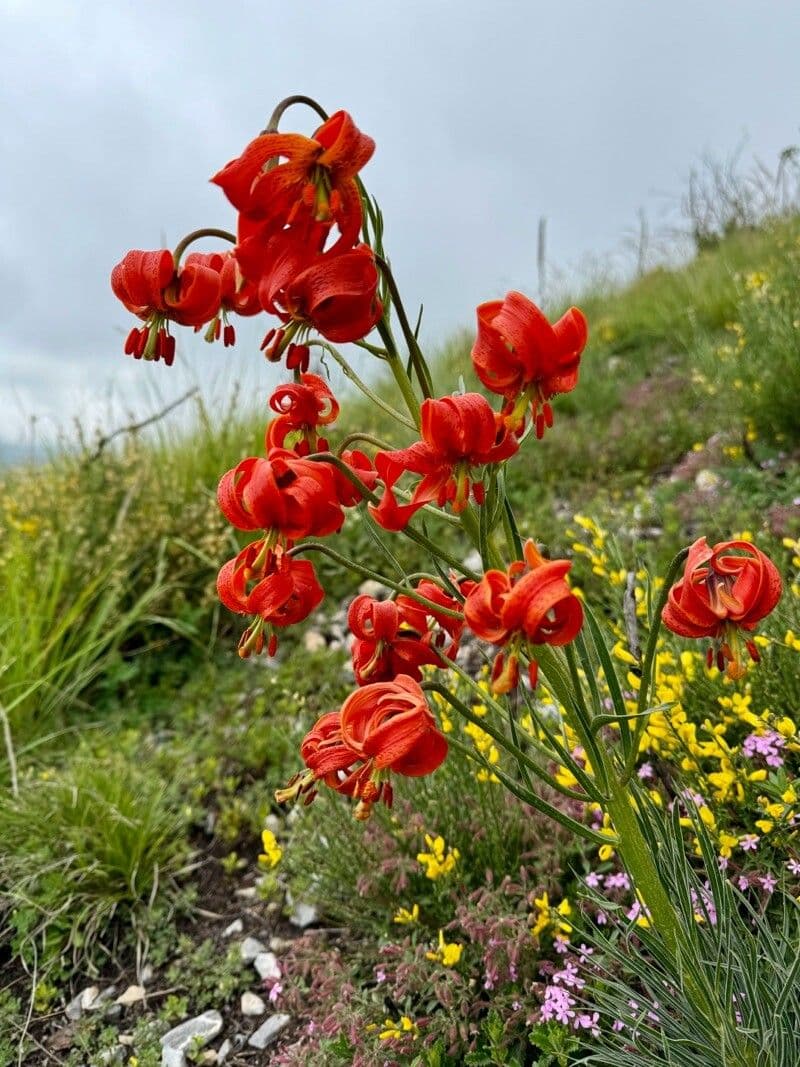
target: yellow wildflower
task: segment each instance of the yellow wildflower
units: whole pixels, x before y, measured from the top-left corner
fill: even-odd
[[[417,923],[419,916],[419,907],[418,903],[414,903],[410,911],[403,907],[399,908],[393,918],[393,923],[404,925],[409,925]]]
[[[262,847],[264,851],[258,857],[259,863],[271,869],[275,867],[280,861],[283,854],[283,850],[278,844],[274,833],[267,829],[262,830]]]
[[[444,840],[441,835],[434,836],[425,834],[425,843],[429,851],[417,854],[417,861],[425,867],[425,874],[429,879],[434,880],[451,872],[460,857],[459,849],[446,848]]]
[[[445,943],[443,930],[439,929],[438,948],[434,951],[427,951],[426,956],[429,960],[441,962],[444,967],[455,967],[460,961],[463,951],[463,945],[456,943]]]
[[[415,1041],[419,1034],[419,1029],[410,1017],[403,1015],[396,1024],[390,1019],[386,1019],[384,1023],[384,1030],[380,1032],[378,1036],[380,1041],[397,1040],[409,1034]]]

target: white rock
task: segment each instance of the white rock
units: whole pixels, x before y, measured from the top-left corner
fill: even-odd
[[[102,1009],[116,994],[116,986],[113,985],[98,993],[88,1003],[84,1004],[85,1009],[89,1011],[94,1011]],[[96,987],[91,988],[96,991]]]
[[[269,813],[265,819],[265,828],[271,831],[273,834],[278,835],[284,828],[284,823],[282,818],[274,813]]]
[[[713,493],[718,489],[721,479],[715,472],[709,469],[702,469],[697,474],[695,478],[695,486],[700,492],[707,493]]]
[[[236,934],[242,933],[244,928],[243,926],[243,922],[240,917],[229,924],[222,933],[223,938],[228,938]]]
[[[275,1040],[280,1033],[291,1021],[291,1015],[279,1013],[273,1015],[256,1031],[249,1038],[248,1043],[251,1047],[262,1050]]]
[[[139,977],[141,984],[145,986],[149,984],[152,980],[154,975],[153,967],[149,964],[147,964],[143,967]]]
[[[247,937],[241,944],[240,949],[241,953],[241,957],[244,962],[253,962],[259,954],[263,953],[266,949],[263,943],[257,939],[252,937]]]
[[[233,1050],[233,1043],[228,1039],[226,1039],[217,1051],[217,1063],[220,1064],[224,1063],[228,1056]]]
[[[190,1048],[201,1048],[219,1034],[223,1025],[223,1019],[218,1011],[210,1010],[195,1018],[185,1021],[171,1030],[161,1038],[162,1052],[162,1067],[186,1067],[185,1051]]]
[[[481,573],[483,569],[482,557],[477,549],[473,549],[465,558],[463,562],[466,569]]]
[[[133,1034],[118,1034],[118,1041],[120,1045],[128,1047],[133,1045],[134,1041]]]
[[[255,958],[253,962],[256,970],[262,980],[271,979],[278,980],[281,976],[281,970],[277,959],[273,952],[261,951]]]
[[[241,998],[241,1013],[246,1016],[259,1016],[264,1014],[266,1010],[266,1003],[261,997],[252,992],[245,992]]]
[[[306,652],[313,653],[323,650],[327,647],[327,642],[325,636],[320,632],[316,630],[308,630],[304,635],[303,642],[304,648]]]
[[[300,901],[296,903],[289,918],[291,924],[301,929],[304,929],[318,920],[318,910],[315,905]]]
[[[374,599],[383,600],[389,595],[390,591],[384,584],[372,579],[367,579],[359,585],[358,593],[364,595],[368,595]]]
[[[243,899],[251,900],[256,898],[257,892],[255,886],[240,888],[235,890],[235,895]]]
[[[130,1005],[144,1000],[146,993],[145,987],[138,985],[131,985],[116,999],[116,1003],[120,1005]]]

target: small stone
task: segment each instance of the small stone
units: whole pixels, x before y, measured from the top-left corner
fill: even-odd
[[[244,962],[253,962],[261,953],[265,952],[265,947],[262,942],[255,938],[251,937],[247,937],[241,944],[240,949],[241,957]]]
[[[161,1038],[162,1052],[162,1067],[186,1067],[185,1051],[190,1048],[201,1048],[219,1034],[223,1025],[222,1015],[217,1011],[211,1010],[176,1026]]]
[[[245,992],[241,998],[241,1013],[246,1016],[260,1016],[264,1014],[266,1010],[266,1003],[261,997],[252,992]]]
[[[250,900],[255,899],[257,895],[257,890],[255,886],[239,888],[235,890],[235,895],[243,899]]]
[[[222,938],[228,938],[236,934],[242,933],[244,928],[243,921],[239,918],[230,923],[223,931],[222,934]]]
[[[279,1013],[273,1015],[257,1030],[250,1036],[248,1043],[251,1047],[262,1050],[275,1040],[280,1033],[291,1021],[291,1015]]]
[[[282,953],[292,948],[294,943],[293,939],[285,939],[276,936],[270,939],[269,947],[272,952],[277,953]]]
[[[707,469],[702,469],[697,474],[695,478],[695,486],[700,492],[707,493],[714,493],[719,487],[721,479],[714,471]]]
[[[233,1050],[233,1043],[228,1039],[226,1039],[217,1051],[217,1064],[223,1064],[227,1057]]]
[[[112,985],[101,992],[96,993],[96,987],[92,987],[96,994],[89,1003],[84,1004],[85,1009],[89,1011],[94,1011],[102,1009],[113,998],[116,993],[116,986]]]
[[[264,821],[266,829],[270,830],[273,834],[278,835],[284,828],[284,822],[282,818],[274,813],[270,813],[266,817]]]
[[[372,579],[366,579],[359,587],[358,592],[362,595],[367,595],[375,599],[382,600],[386,599],[390,591],[384,584]]]
[[[122,1063],[125,1057],[124,1050],[120,1045],[104,1050],[99,1053],[98,1062],[104,1065],[118,1063]]]
[[[291,924],[301,929],[304,929],[318,920],[318,910],[315,905],[304,902],[298,902],[295,906],[289,918]]]
[[[274,953],[263,951],[257,955],[253,962],[256,970],[262,980],[272,979],[277,981],[281,976],[281,971],[280,966]]]
[[[146,991],[144,987],[139,985],[130,985],[116,1000],[116,1004],[125,1006],[133,1004],[144,1000],[146,995]]]
[[[473,549],[465,558],[463,562],[466,569],[481,573],[483,569],[482,557],[477,549]]]
[[[309,653],[315,653],[327,648],[327,642],[325,637],[320,631],[314,630],[309,630],[304,634],[303,643],[305,651]]]
[[[132,1046],[134,1043],[134,1038],[133,1034],[118,1034],[118,1040],[119,1044],[128,1047]]]
[[[140,981],[142,985],[146,986],[152,981],[154,974],[153,968],[150,964],[146,964],[142,969],[140,976]]]
[[[202,1064],[212,1065],[218,1063],[218,1056],[216,1051],[212,1049],[203,1052],[199,1061]]]

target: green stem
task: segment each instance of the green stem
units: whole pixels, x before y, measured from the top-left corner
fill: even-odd
[[[229,242],[235,245],[238,242],[236,236],[232,233],[225,230],[214,228],[202,228],[191,232],[180,241],[173,252],[173,257],[175,270],[178,269],[182,256],[188,246],[195,241],[207,237],[218,238]]]
[[[623,861],[633,880],[634,886],[651,916],[654,927],[660,935],[677,968],[680,963],[685,936],[677,913],[670,900],[661,878],[649,845],[644,836],[631,801],[632,795],[619,780],[615,780],[604,806],[611,819],[619,840],[617,848]]]
[[[393,375],[415,424],[415,428],[419,429],[421,421],[420,405],[413,388],[413,384],[407,374],[397,350],[390,329],[385,321],[381,321],[377,326],[387,350],[387,360]]]
[[[392,451],[392,446],[379,438],[371,434],[363,432],[354,432],[347,435],[340,443],[337,448],[337,454],[341,454],[350,444],[359,441],[363,441],[373,445],[383,451]]]
[[[414,600],[432,612],[458,619],[463,618],[460,611],[447,608],[422,596],[407,585],[396,582],[382,574],[354,561],[343,555],[321,542],[310,540],[302,543],[289,550],[287,555],[294,557],[306,551],[317,551],[327,556],[347,569],[364,577],[380,583]]]
[[[570,799],[585,803],[589,797],[561,785],[518,745],[512,741],[490,721],[477,715],[468,705],[440,683],[427,681],[421,687],[427,691],[437,692],[462,716],[489,736],[504,750],[514,757],[520,768],[524,767],[542,779],[552,789]]]
[[[641,714],[647,710],[662,614],[668,599],[670,590],[679,570],[688,555],[688,548],[678,553],[670,563],[657,601],[650,628],[642,669],[642,673],[637,703],[637,713]],[[644,716],[636,722],[632,732],[631,747],[625,767],[623,782],[628,782],[634,771],[639,752],[639,745],[648,720]]]
[[[333,345],[326,341],[317,338],[308,340],[308,345],[320,347],[332,355],[347,377],[367,398],[395,420],[411,430],[416,430],[419,426],[413,422],[385,401],[367,386],[359,377],[344,358]]]
[[[291,106],[297,104],[304,104],[316,112],[324,122],[328,120],[328,115],[322,107],[312,98],[308,96],[300,94],[295,94],[284,98],[275,108],[266,127],[261,133],[273,133],[277,131],[281,119],[285,111]]]
[[[433,396],[432,381],[428,367],[404,308],[397,285],[388,262],[376,253],[375,260],[386,281],[408,349],[412,364],[416,373],[423,394],[427,399]]]

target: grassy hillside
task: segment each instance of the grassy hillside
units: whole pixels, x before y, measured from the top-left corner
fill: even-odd
[[[48,1017],[95,967],[130,974],[136,952],[173,971],[186,1003],[137,1020],[157,1032],[190,1008],[196,1013],[247,987],[242,969],[216,945],[210,985],[201,981],[195,908],[224,912],[238,878],[256,879],[257,834],[270,810],[270,792],[295,766],[294,745],[306,722],[338,701],[345,689],[339,653],[306,656],[297,634],[284,640],[280,669],[236,660],[234,625],[217,604],[214,583],[218,567],[237,550],[235,538],[216,506],[215,486],[222,471],[262,448],[263,426],[238,418],[235,411],[215,421],[200,407],[192,434],[125,439],[99,453],[62,455],[43,466],[5,470],[0,485],[0,701],[5,727],[0,772],[0,945],[36,973],[34,1017]],[[643,562],[655,568],[700,531],[715,539],[748,532],[789,571],[792,553],[783,542],[800,536],[800,422],[795,415],[800,375],[800,220],[788,219],[733,233],[680,269],[657,269],[626,288],[576,295],[591,324],[578,389],[556,401],[556,425],[542,442],[529,442],[509,472],[524,532],[575,558],[575,574],[584,588]],[[0,1064],[13,1061],[31,986],[20,970],[0,999],[0,1044]],[[466,332],[446,345],[435,364],[438,388],[452,392],[461,375],[473,389]],[[373,409],[354,394],[331,438],[359,429],[386,434]],[[371,559],[375,550],[365,525],[355,514],[344,533],[352,556]],[[512,872],[530,843],[517,826],[495,867]],[[332,610],[353,585],[327,564],[320,569]],[[86,1029],[86,1048],[103,1048],[98,1026]],[[570,846],[554,841],[551,864],[563,863]],[[458,836],[458,811],[443,816]],[[98,820],[115,831],[97,835]]]

